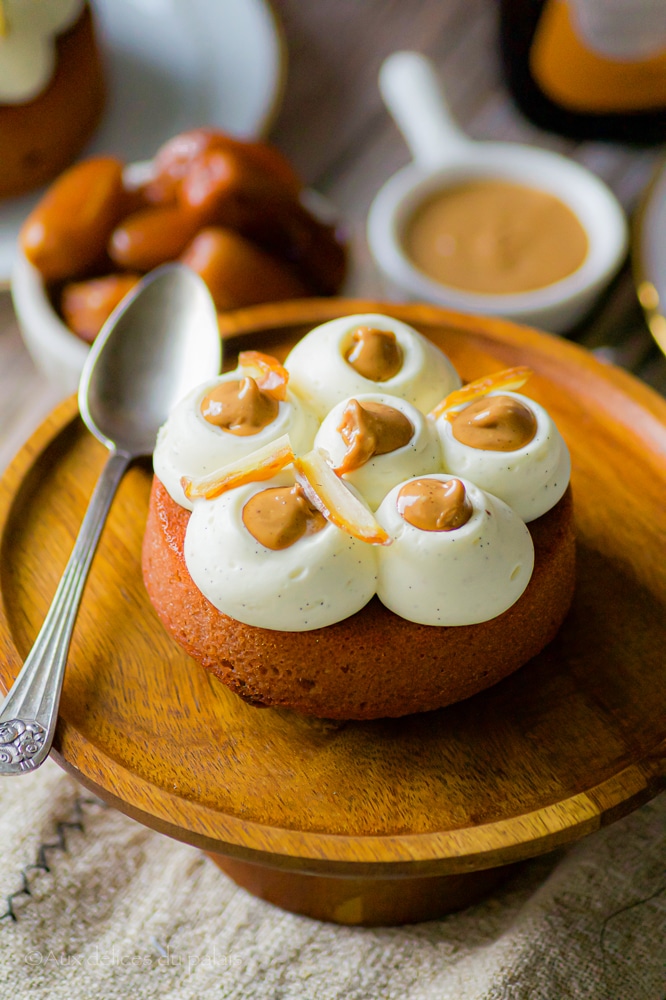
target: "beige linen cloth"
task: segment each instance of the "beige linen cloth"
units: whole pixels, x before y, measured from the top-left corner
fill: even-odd
[[[205,997],[279,1000],[469,1000],[663,1000],[666,995],[666,795],[567,850],[530,862],[485,902],[440,920],[405,927],[372,929],[339,927],[283,912],[239,889],[200,852],[149,830],[92,797],[49,760],[39,771],[25,777],[0,779],[0,979],[4,995],[29,1000],[47,998],[198,1000]]]

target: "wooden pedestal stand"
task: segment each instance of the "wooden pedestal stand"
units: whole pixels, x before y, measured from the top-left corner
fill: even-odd
[[[571,448],[580,569],[574,607],[557,638],[541,655],[499,685],[448,709],[397,720],[336,724],[248,706],[185,656],[161,628],[143,590],[140,552],[151,474],[148,464],[130,469],[113,507],[83,600],[69,660],[54,751],[57,760],[96,793],[153,828],[203,848],[239,884],[286,909],[344,923],[394,923],[431,918],[471,902],[495,885],[504,867],[570,842],[633,810],[666,785],[666,687],[662,665],[666,639],[666,564],[663,547],[666,525],[666,402],[626,374],[599,364],[574,345],[505,323],[456,315],[433,308],[330,300],[257,307],[224,318],[223,334],[244,335],[229,343],[228,363],[239,344],[283,355],[294,338],[316,324],[339,314],[383,309],[419,327],[445,349],[466,380],[511,365],[528,364],[537,372],[525,390],[549,408]],[[0,685],[8,688],[33,642],[63,569],[105,452],[80,424],[73,399],[55,411],[22,450],[0,483]]]

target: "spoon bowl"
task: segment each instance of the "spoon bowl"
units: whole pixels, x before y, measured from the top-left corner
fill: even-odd
[[[203,281],[185,266],[171,263],[149,274],[109,317],[85,363],[79,389],[79,407],[86,426],[111,452],[93,493],[72,552],[43,625],[18,676],[0,708],[0,729],[3,745],[0,774],[17,775],[32,771],[47,758],[53,739],[67,655],[86,578],[115,492],[132,458],[152,453],[159,428],[176,402],[192,387],[220,371],[221,347],[215,306]]]
[[[214,304],[205,283],[190,269],[178,264],[169,264],[154,271],[114,310],[97,337],[84,364],[78,392],[79,409],[88,429],[108,448],[117,447],[138,456],[152,453],[158,431],[173,406],[188,390],[220,369],[221,347]]]

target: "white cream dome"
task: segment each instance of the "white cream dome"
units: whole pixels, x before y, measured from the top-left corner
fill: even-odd
[[[186,566],[196,586],[218,610],[248,625],[283,631],[307,631],[336,623],[358,612],[375,594],[377,574],[376,548],[351,537],[330,523],[318,532],[303,537],[287,548],[277,551],[264,547],[247,529],[242,518],[243,508],[251,497],[265,489],[295,484],[292,473],[286,470],[270,480],[233,489],[212,500],[196,500],[187,528],[184,547]]]
[[[449,393],[461,385],[460,377],[446,355],[427,339],[410,326],[383,314],[362,314],[338,318],[315,328],[296,344],[283,363],[290,374],[290,386],[311,408],[322,419],[330,409],[342,400],[363,393],[381,392],[405,399],[426,413]],[[362,326],[393,333],[402,352],[402,365],[396,375],[384,381],[373,381],[361,375],[346,361],[345,356],[351,345],[354,332]]]
[[[385,606],[405,619],[420,624],[444,626],[470,625],[492,619],[514,604],[528,585],[534,565],[534,549],[530,534],[524,522],[508,505],[485,492],[468,480],[461,480],[473,509],[470,519],[459,528],[447,531],[422,530],[407,522],[398,510],[397,499],[403,484],[395,486],[385,498],[376,513],[377,519],[393,539],[392,544],[378,550],[378,596]],[[446,482],[456,477],[439,474],[421,477]]]
[[[488,396],[509,396],[531,412],[525,416],[532,439],[508,452],[468,445],[455,438],[446,415],[434,419],[427,414],[462,383],[444,353],[412,328],[381,313],[342,317],[317,327],[295,346],[284,364],[290,376],[285,400],[279,403],[277,417],[253,435],[237,436],[204,419],[200,404],[215,385],[247,376],[253,362],[197,387],[176,406],[160,432],[154,458],[155,472],[175,502],[192,511],[185,538],[185,560],[195,585],[218,610],[246,624],[281,631],[306,631],[333,624],[358,612],[375,595],[394,613],[414,623],[444,626],[473,625],[499,616],[519,599],[530,581],[534,562],[533,543],[526,524],[556,505],[566,490],[570,475],[570,454],[550,415],[539,403],[519,393],[497,389]],[[210,499],[187,500],[180,479],[200,480],[287,435],[294,455],[303,457],[314,445],[334,469],[341,467],[348,447],[339,430],[349,399],[392,407],[407,418],[414,430],[409,442],[342,474],[346,486],[370,508],[391,539],[390,545],[373,545],[353,537],[330,522],[279,550],[267,548],[246,528],[242,510],[251,497],[273,486],[294,486],[294,468],[290,466],[266,482],[251,482]],[[451,530],[425,530],[405,519],[396,505],[401,487],[418,479],[461,482],[472,508],[468,521]],[[389,355],[389,371],[397,358],[401,369],[383,381],[366,379],[344,359],[360,327],[371,331],[368,341]],[[323,488],[325,476],[309,497],[324,512],[353,531],[354,524],[340,516],[344,498]],[[394,342],[375,335],[376,331],[391,331],[402,352],[401,361]],[[383,434],[369,422],[368,434]],[[414,502],[420,505],[424,494],[417,490]],[[283,447],[287,462],[294,456]]]
[[[397,409],[409,420],[413,428],[413,436],[406,445],[385,454],[374,456],[358,468],[344,474],[342,478],[356,488],[372,509],[376,508],[390,489],[403,480],[429,472],[442,471],[440,446],[432,425],[416,407],[401,398],[378,393],[365,393],[353,397],[362,405],[366,402],[375,402]],[[338,430],[348,400],[343,400],[334,407],[325,418],[315,438],[315,446],[325,451],[334,467],[340,466],[347,449],[344,441]]]
[[[443,467],[448,472],[471,480],[484,490],[495,495],[508,504],[527,522],[535,519],[553,507],[561,499],[569,483],[571,469],[568,448],[554,422],[546,410],[534,400],[518,393],[498,390],[487,396],[507,396],[520,402],[530,410],[536,419],[536,433],[529,443],[514,451],[496,451],[471,447],[454,438],[451,423],[442,415],[435,423],[442,450]],[[459,407],[456,412],[465,408]]]
[[[241,379],[245,373],[238,369],[200,384],[177,404],[160,430],[154,454],[154,471],[175,502],[187,509],[192,510],[192,502],[185,496],[181,484],[181,477],[196,478],[203,476],[258,449],[287,433],[295,453],[302,454],[310,449],[319,424],[318,420],[303,402],[287,389],[287,399],[279,404],[278,417],[254,435],[239,436],[225,431],[206,420],[201,412],[201,403],[208,393],[219,383]]]

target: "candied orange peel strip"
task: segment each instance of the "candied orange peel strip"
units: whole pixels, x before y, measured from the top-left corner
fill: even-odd
[[[214,499],[229,490],[249,483],[266,481],[295,460],[289,437],[285,434],[275,440],[234,462],[227,464],[209,475],[198,478],[181,477],[181,484],[186,496],[191,500],[199,498]]]
[[[436,419],[443,415],[450,419],[449,413],[457,407],[469,404],[493,391],[501,390],[514,391],[519,390],[533,374],[533,370],[526,366],[518,366],[505,369],[487,376],[475,380],[452,392],[431,410],[429,416]]]
[[[376,520],[370,510],[358,499],[335,473],[327,460],[324,452],[320,449],[314,449],[308,453],[294,460],[295,478],[303,489],[309,501],[332,523],[351,536],[367,543],[385,545],[391,544],[392,539]]]
[[[244,351],[239,353],[238,360],[238,365],[244,372],[255,380],[260,389],[279,401],[285,401],[289,374],[277,359],[270,355],[257,351]]]

